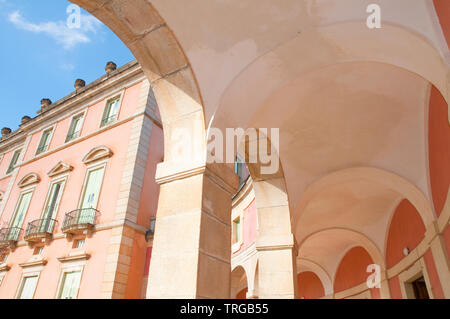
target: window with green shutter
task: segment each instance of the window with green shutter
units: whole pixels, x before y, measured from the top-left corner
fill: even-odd
[[[36,152],[36,155],[40,154],[46,151],[47,151],[50,141],[51,134],[53,130],[54,129],[48,129],[43,132],[41,138],[38,148]]]
[[[68,142],[80,136],[82,123],[84,116],[84,114],[80,114],[73,117],[70,125],[68,133],[66,138],[66,142]]]
[[[101,125],[102,127],[107,125],[115,121],[116,121],[119,111],[120,102],[120,98],[116,96],[116,98],[111,99],[107,102],[104,113],[102,119]]]
[[[16,164],[17,164],[19,156],[20,156],[21,150],[16,150],[14,153],[10,163],[7,170],[6,174],[7,174],[11,173],[14,169]]]
[[[21,194],[20,198],[11,222],[11,228],[18,227],[16,228],[21,228],[29,206],[31,200],[32,194],[31,190],[30,192],[25,193]]]

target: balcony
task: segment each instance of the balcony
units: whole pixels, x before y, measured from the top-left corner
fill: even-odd
[[[39,219],[33,221],[29,223],[27,228],[25,232],[24,240],[28,242],[39,242],[44,240],[48,240],[52,238],[55,225],[57,221],[53,219]]]
[[[15,245],[19,239],[23,231],[24,230],[18,227],[11,227],[9,228],[4,228],[0,229],[0,248],[11,247],[15,247]]]
[[[63,224],[62,231],[63,233],[74,235],[82,233],[86,233],[86,231],[92,231],[99,215],[99,211],[93,208],[87,208],[75,210],[66,214]]]

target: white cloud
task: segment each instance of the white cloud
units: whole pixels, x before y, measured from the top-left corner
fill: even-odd
[[[66,21],[57,21],[43,22],[35,24],[26,20],[18,10],[9,14],[9,21],[14,24],[17,28],[35,33],[42,33],[52,37],[67,50],[81,43],[87,43],[91,41],[90,34],[95,34],[101,27],[102,23],[94,17],[89,15],[81,14],[81,19],[80,28],[68,28]]]

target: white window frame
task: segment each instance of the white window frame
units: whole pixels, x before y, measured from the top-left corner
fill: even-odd
[[[26,278],[33,277],[37,276],[37,280],[34,289],[32,298],[33,300],[38,286],[41,272],[40,270],[38,271],[34,270],[36,271],[27,271],[22,273],[22,276],[16,291],[15,298],[15,299],[19,299],[19,298],[21,294],[22,293]]]
[[[29,205],[25,214],[21,225],[20,228],[22,228],[25,223],[26,219],[27,216],[34,196],[36,186],[34,185],[33,185],[23,189],[19,194],[19,196],[16,202],[15,207],[11,216],[9,223],[9,227],[12,227],[12,224],[15,218],[16,218],[17,210],[21,201],[23,195],[24,195],[31,192],[31,196]]]
[[[24,148],[22,147],[18,147],[12,151],[12,156],[10,160],[6,169],[6,173],[5,176],[7,176],[12,175],[17,167],[18,163],[19,165],[21,155],[23,154]],[[20,151],[18,152],[20,152],[18,156],[17,161],[10,172],[8,172],[8,170],[16,152]]]
[[[67,264],[62,267],[58,282],[57,291],[56,289],[55,299],[60,299],[62,292],[65,274],[67,273],[74,272],[80,272],[80,281],[77,292],[76,299],[78,299],[79,294],[84,272],[84,267],[86,263],[86,259],[81,261],[75,261]]]
[[[41,132],[39,140],[35,154],[35,157],[42,155],[49,151],[51,142],[56,128],[56,123],[43,129]],[[48,140],[48,148],[43,151],[38,153],[42,138],[45,132],[49,131],[50,129],[51,131]]]
[[[232,251],[233,253],[239,250],[243,243],[243,229],[244,224],[243,211],[237,216],[236,215],[232,221],[232,228],[233,230],[233,225],[238,218],[240,222],[239,236],[239,240],[235,243],[232,242],[232,247]],[[233,242],[234,238],[232,238],[232,240]]]
[[[51,191],[53,185],[57,183],[62,182],[62,186],[60,192],[60,200],[57,208],[53,213],[51,217],[51,219],[56,219],[60,206],[60,204],[64,195],[64,191],[67,183],[68,177],[69,174],[64,174],[66,175],[59,176],[51,180],[47,191],[46,200],[45,200],[43,208],[41,209],[41,213],[40,217],[42,217],[42,215],[50,199]]]
[[[93,163],[87,166],[81,191],[80,193],[77,207],[80,209],[83,203],[83,199],[86,191],[87,183],[90,172],[103,167],[104,171],[99,191],[98,196],[98,200],[95,208],[96,210],[99,204],[102,192],[105,178],[107,169],[108,159],[102,161]]]
[[[103,110],[99,126],[100,129],[107,127],[114,123],[118,121],[122,108],[123,97],[125,90],[126,89],[124,89],[119,92],[114,94],[109,95],[109,97],[105,98],[104,107],[103,105]],[[108,104],[111,100],[114,100],[117,99],[120,101],[118,103],[119,105],[116,118],[115,120],[109,123],[105,124],[103,124],[105,114]]]
[[[68,130],[66,134],[65,140],[65,144],[68,143],[78,140],[81,136],[81,132],[83,131],[84,123],[87,113],[87,109],[89,108],[85,108],[85,109],[81,111],[76,113],[70,117],[69,126]],[[78,135],[76,138],[72,138],[71,140],[67,141],[67,139],[70,129],[72,125],[73,119],[78,116],[82,116],[80,127],[79,137]]]

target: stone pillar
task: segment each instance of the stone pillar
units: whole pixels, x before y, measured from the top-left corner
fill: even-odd
[[[297,295],[297,282],[295,274],[296,264],[294,250],[294,244],[293,235],[282,238],[268,237],[258,239],[257,243],[258,257],[258,292],[259,298],[266,299],[266,298],[273,299],[279,298],[284,299],[294,299]]]
[[[222,164],[203,166],[173,174],[164,173],[165,169],[165,163],[158,165],[157,182],[161,184],[160,191],[147,293],[147,298],[175,298],[179,299],[208,298],[229,298],[230,291],[231,229],[231,208],[232,196],[237,190],[237,177],[229,166]]]
[[[254,181],[254,187],[256,198],[256,202],[258,213],[258,228],[259,236],[256,242],[256,248],[258,252],[258,292],[259,298],[279,298],[290,299],[296,298],[297,293],[296,262],[296,253],[294,236],[292,235],[290,221],[290,212],[286,193],[282,176],[268,179]]]

